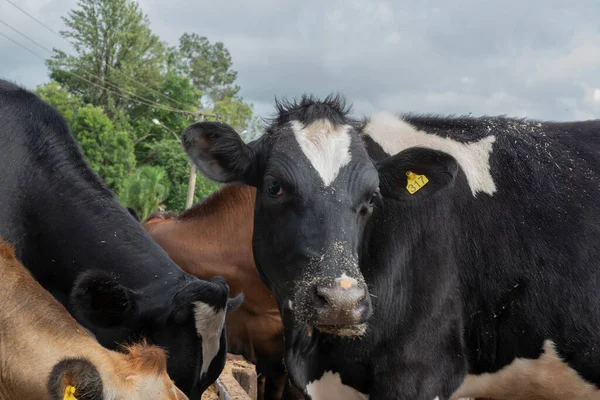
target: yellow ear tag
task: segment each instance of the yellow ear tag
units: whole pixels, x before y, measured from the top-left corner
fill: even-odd
[[[63,400],[77,400],[77,399],[74,395],[75,391],[75,387],[71,385],[68,385],[65,390]]]
[[[411,171],[407,171],[406,176],[407,174],[407,184],[406,188],[409,193],[413,194],[419,190],[429,182],[428,178],[424,175],[418,175]]]

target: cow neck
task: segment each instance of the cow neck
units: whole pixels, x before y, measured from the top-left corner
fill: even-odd
[[[373,296],[374,314],[370,322],[382,326],[369,331],[375,335],[384,335],[374,341],[385,340],[385,336],[404,329],[398,326],[390,326],[391,320],[404,326],[415,326],[424,313],[433,313],[440,305],[440,298],[448,296],[459,288],[458,271],[453,250],[454,230],[459,229],[460,223],[452,218],[452,202],[447,202],[445,206],[437,204],[435,209],[427,201],[417,206],[386,199],[383,212],[376,214],[365,233],[362,267],[363,273]]]
[[[133,287],[155,286],[159,288],[174,282],[185,280],[186,276],[119,202],[115,194],[106,187],[76,153],[70,153],[61,148],[64,153],[38,158],[33,171],[34,181],[27,185],[33,189],[29,194],[28,210],[25,210],[30,238],[30,242],[44,259],[38,260],[54,269],[59,264],[61,274],[66,282],[63,290],[69,290],[72,282],[80,272],[93,268],[116,273],[123,285]],[[70,150],[68,140],[65,150]]]
[[[221,274],[233,283],[239,281],[239,273],[249,273],[248,278],[254,277],[258,278],[253,261],[252,243],[255,188],[243,185],[234,184],[226,186],[212,195],[203,202],[181,214],[173,221],[178,227],[177,237],[164,238],[160,241],[178,242],[169,245],[178,249],[174,257],[182,257],[182,265],[192,265],[199,270],[193,273],[197,275],[214,274]],[[238,292],[242,288],[232,288],[232,294]],[[167,235],[172,236],[171,231]]]

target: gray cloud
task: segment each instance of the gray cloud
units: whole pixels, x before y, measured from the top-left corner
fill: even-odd
[[[597,22],[600,18],[600,8],[595,0],[581,0],[570,4],[557,0],[510,0],[502,2],[480,2],[475,0],[443,1],[307,0],[293,4],[276,0],[211,2],[192,0],[173,0],[169,3],[157,0],[141,0],[140,4],[151,20],[153,29],[165,40],[175,44],[182,32],[196,32],[214,41],[223,41],[231,52],[245,99],[254,103],[256,111],[263,116],[271,115],[274,96],[296,97],[304,93],[323,95],[333,92],[344,93],[358,114],[367,114],[382,108],[397,111],[467,114],[503,114],[544,119],[563,120],[600,118],[600,101],[594,99],[594,90],[600,87],[600,33]],[[47,80],[46,70],[42,62],[0,37],[0,74],[32,86]],[[61,17],[76,1],[44,0],[21,0],[18,4],[58,31],[62,26]],[[47,45],[65,48],[66,44],[0,0],[0,20],[5,18]],[[0,32],[16,36],[0,25]],[[47,54],[22,40],[43,55]]]

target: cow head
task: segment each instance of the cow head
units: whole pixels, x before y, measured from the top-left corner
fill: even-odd
[[[168,400],[188,400],[188,397],[177,388],[167,373],[165,352],[160,348],[143,343],[125,347],[122,352],[92,352],[94,363],[86,357],[73,358],[67,357],[55,364],[47,380],[47,389],[51,399],[56,400],[73,399],[86,400],[110,398],[129,399]]]
[[[257,188],[253,248],[259,273],[276,295],[280,309],[292,310],[297,320],[330,334],[356,336],[364,333],[372,308],[369,292],[358,262],[364,228],[380,198],[378,174],[365,149],[357,130],[357,123],[347,116],[348,111],[340,98],[332,97],[318,101],[305,97],[298,103],[278,103],[278,113],[264,135],[256,141],[246,145],[230,126],[215,122],[203,122],[190,125],[183,133],[185,149],[200,171],[211,179],[222,182],[240,181]]]
[[[233,299],[228,299],[229,289],[223,277],[216,277],[206,282],[193,277],[181,283],[181,288],[177,291],[157,294],[150,288],[138,291],[134,291],[120,284],[118,280],[105,272],[93,270],[82,273],[75,282],[71,297],[75,314],[97,337],[104,346],[114,348],[118,342],[130,337],[131,332],[141,332],[148,341],[167,350],[169,355],[167,364],[169,373],[179,387],[190,396],[198,396],[218,377],[225,363],[226,345],[224,324],[226,312],[235,309],[242,301],[241,295]]]

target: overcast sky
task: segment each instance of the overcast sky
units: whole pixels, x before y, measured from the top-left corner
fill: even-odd
[[[152,28],[162,39],[174,44],[183,32],[195,32],[214,41],[222,41],[231,52],[242,96],[254,104],[259,116],[272,115],[274,97],[297,97],[304,93],[324,94],[340,91],[354,106],[356,116],[367,115],[378,109],[406,112],[506,115],[555,120],[600,118],[600,0],[514,0],[495,1],[459,0],[396,0],[392,1],[348,0],[304,0],[295,2],[282,0],[141,0],[140,5],[150,19]],[[13,80],[32,88],[49,79],[43,61],[0,36],[0,76]],[[47,46],[69,50],[68,44],[48,31],[4,0],[0,0],[0,21],[6,22]],[[77,4],[75,0],[11,0],[56,31],[64,28],[60,17]],[[0,22],[0,31],[46,57],[48,53],[19,36]]]

